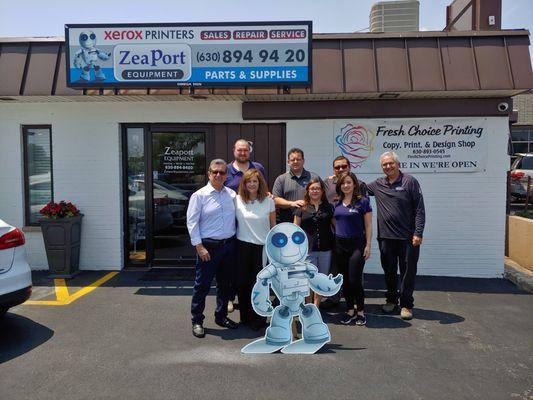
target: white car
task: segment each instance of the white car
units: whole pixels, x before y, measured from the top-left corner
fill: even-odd
[[[527,195],[528,181],[528,177],[533,178],[533,153],[518,153],[516,158],[511,167],[511,180],[510,184],[511,190],[511,195],[516,200],[525,200]]]
[[[31,296],[32,288],[31,271],[26,259],[25,245],[25,238],[23,232],[19,229],[12,226],[0,219],[0,317],[4,315],[7,311],[10,308],[23,303]]]

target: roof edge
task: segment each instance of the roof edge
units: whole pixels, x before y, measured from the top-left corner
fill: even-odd
[[[526,29],[505,29],[507,30],[487,31],[457,31],[453,32],[435,31],[398,32],[371,33],[369,32],[355,33],[313,33],[313,40],[354,39],[406,38],[448,37],[472,37],[495,36],[529,36],[530,32]],[[64,36],[49,36],[47,37],[0,37],[0,43],[20,43],[43,42],[65,42]]]
[[[507,30],[487,31],[456,31],[452,32],[436,31],[395,32],[386,32],[378,33],[374,32],[370,33],[313,33],[313,40],[365,39],[396,38],[417,38],[440,37],[472,37],[495,36],[529,36],[530,32],[526,29],[505,29]]]

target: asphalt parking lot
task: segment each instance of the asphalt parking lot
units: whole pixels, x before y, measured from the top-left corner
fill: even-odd
[[[383,315],[379,306],[383,301],[382,276],[366,275],[368,323],[366,327],[344,326],[337,322],[343,308],[322,314],[330,327],[333,341],[315,355],[242,355],[239,349],[261,335],[243,327],[231,331],[220,328],[213,322],[214,296],[208,298],[205,326],[208,334],[203,340],[192,337],[189,312],[191,291],[191,282],[141,280],[144,272],[122,272],[85,295],[65,305],[21,305],[11,310],[0,324],[0,396],[1,400],[74,398],[82,399],[359,399],[533,399],[533,296],[519,290],[503,279],[472,279],[419,277],[415,294],[415,320],[403,322],[398,315]],[[56,297],[55,283],[38,272],[34,277],[33,301],[50,301]],[[105,276],[106,272],[89,272],[67,282],[69,296]],[[229,315],[238,321],[238,313]]]

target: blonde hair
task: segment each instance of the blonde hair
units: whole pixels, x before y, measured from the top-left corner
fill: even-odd
[[[246,170],[241,179],[238,189],[238,193],[242,200],[246,203],[250,201],[250,197],[248,192],[246,188],[246,183],[255,176],[258,180],[259,184],[257,196],[258,201],[261,202],[267,197],[268,191],[268,186],[265,180],[260,171],[254,168]]]

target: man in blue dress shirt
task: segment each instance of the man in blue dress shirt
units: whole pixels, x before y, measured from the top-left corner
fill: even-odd
[[[216,159],[210,162],[208,175],[209,183],[191,195],[187,212],[187,225],[192,245],[196,247],[197,255],[196,275],[191,304],[192,326],[193,336],[201,338],[206,335],[203,326],[205,301],[213,279],[216,275],[217,286],[216,295],[215,323],[220,326],[232,329],[238,328],[238,324],[227,317],[227,305],[230,294],[230,285],[231,269],[234,265],[236,228],[234,199],[236,194],[233,190],[224,186],[227,173],[227,166],[225,161],[221,159]]]

